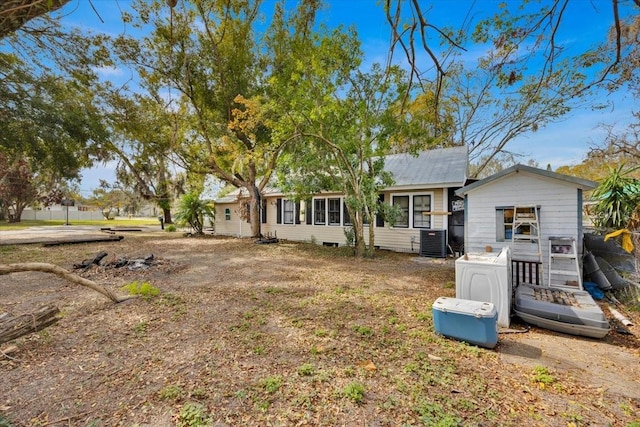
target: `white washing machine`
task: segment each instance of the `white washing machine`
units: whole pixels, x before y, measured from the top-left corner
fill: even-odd
[[[457,259],[455,263],[456,287],[456,298],[477,301],[493,303],[498,313],[498,326],[508,328],[510,324],[510,318],[512,294],[511,275],[511,252],[509,247],[505,247],[498,253],[466,254]]]

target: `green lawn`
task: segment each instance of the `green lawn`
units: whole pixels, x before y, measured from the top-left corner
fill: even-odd
[[[112,220],[70,220],[68,224],[73,225],[112,227],[148,226],[160,226],[159,221],[155,218],[141,218],[123,219],[117,218]],[[5,221],[0,221],[0,230],[5,230],[18,229],[36,226],[56,226],[65,225],[65,220],[25,220],[18,223],[9,223]]]

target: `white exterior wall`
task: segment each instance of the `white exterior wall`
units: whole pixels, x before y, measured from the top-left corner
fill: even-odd
[[[420,249],[420,232],[421,228],[408,228],[392,227],[386,222],[384,228],[377,227],[375,233],[375,245],[383,249],[406,252],[414,252],[418,253]],[[447,203],[446,192],[441,189],[429,189],[431,190],[393,191],[384,193],[385,203],[390,203],[393,195],[403,195],[432,194],[432,212],[447,212]],[[439,214],[431,216],[431,229],[446,229],[448,225],[447,216]]]
[[[471,253],[485,252],[485,246],[492,246],[494,252],[505,246],[512,246],[510,241],[500,242],[496,241],[496,207],[536,205],[540,208],[539,222],[541,237],[542,261],[546,272],[548,259],[548,240],[550,236],[563,236],[576,238],[578,252],[582,254],[582,237],[578,218],[583,214],[579,205],[579,189],[572,184],[535,175],[519,172],[505,177],[472,190],[466,195],[465,242],[465,251]],[[528,243],[517,243],[512,253],[514,258]],[[529,252],[537,251],[537,244],[530,244]]]
[[[306,224],[307,208],[303,200],[300,204],[300,224],[277,224],[277,198],[285,199],[285,197],[274,197],[266,197],[267,215],[267,222],[260,225],[263,235],[293,241],[314,242],[320,245],[327,243],[337,244],[341,246],[346,245],[346,238],[344,234],[345,225],[325,225]],[[392,228],[386,222],[384,227],[375,227],[375,246],[385,249],[406,252],[419,252],[420,246],[420,228]],[[215,234],[239,237],[247,237],[251,235],[250,224],[240,218],[239,211],[240,203],[230,204],[216,203]],[[392,195],[409,195],[432,194],[432,212],[446,212],[448,201],[446,197],[447,192],[442,189],[432,189],[428,190],[394,191],[384,193],[385,203],[390,203]],[[448,223],[446,215],[439,214],[431,216],[431,229],[446,229]],[[341,206],[344,200],[339,194],[323,194],[320,198],[341,198]],[[231,212],[231,220],[225,220],[225,208],[229,208]],[[364,226],[365,240],[368,240],[368,226]],[[344,221],[344,212],[341,217]]]
[[[251,226],[246,220],[241,218],[240,211],[241,203],[217,203],[215,206],[215,233],[219,235],[238,237],[251,237]],[[226,220],[225,213],[226,209],[229,209],[230,213],[230,219]]]

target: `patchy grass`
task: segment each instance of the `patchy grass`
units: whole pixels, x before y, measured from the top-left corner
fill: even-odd
[[[142,297],[146,299],[150,299],[159,295],[160,294],[160,290],[146,281],[141,282],[136,280],[122,287],[121,289],[131,295],[137,295]]]
[[[15,342],[19,349],[13,360],[0,360],[0,378],[10,386],[3,390],[2,417],[17,425],[38,426],[63,418],[68,425],[85,425],[88,418],[98,425],[218,425],[241,426],[288,425],[367,425],[374,420],[379,426],[554,425],[632,425],[640,416],[637,399],[593,387],[586,365],[584,378],[560,372],[557,367],[538,360],[527,366],[504,362],[502,350],[527,348],[518,344],[523,334],[506,335],[495,350],[487,350],[435,335],[430,305],[438,296],[453,296],[453,262],[413,262],[414,255],[379,252],[373,260],[355,260],[340,249],[302,244],[254,245],[250,240],[178,238],[159,232],[154,238],[129,237],[118,243],[77,245],[61,248],[15,247],[2,253],[14,262],[24,259],[55,260],[65,266],[103,250],[118,256],[152,254],[172,261],[162,268],[142,271],[91,269],[82,274],[117,291],[127,283],[154,283],[163,290],[152,302],[136,299],[113,305],[91,291],[64,284],[63,279],[43,280],[35,273],[0,278],[3,294],[0,310],[24,311],[43,302],[57,302],[66,314],[55,326]],[[542,388],[536,385],[550,381],[547,375],[555,379],[550,387]],[[635,374],[637,359],[627,372]],[[546,335],[535,334],[543,343]]]
[[[154,226],[160,226],[159,221],[155,218],[133,218],[131,219],[117,218],[113,220],[74,220],[70,219],[69,222],[71,225],[82,226],[116,227]],[[0,221],[0,230],[12,230],[33,227],[60,226],[66,224],[66,220],[24,220],[18,223],[9,223],[5,221]]]

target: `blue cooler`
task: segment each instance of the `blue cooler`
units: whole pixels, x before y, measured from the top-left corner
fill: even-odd
[[[475,301],[455,298],[439,297],[432,306],[435,332],[444,336],[467,342],[481,347],[494,348],[498,340],[497,311],[493,303]]]

